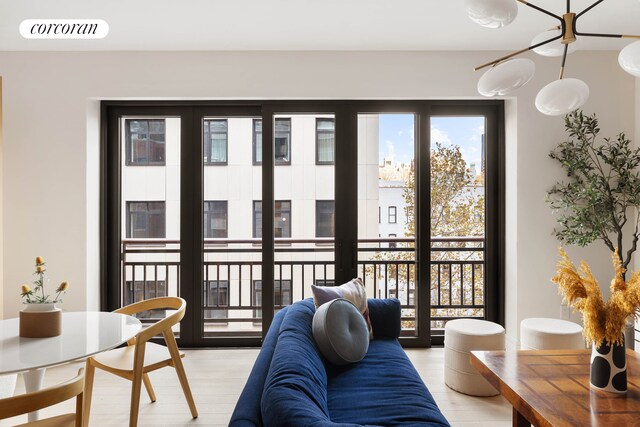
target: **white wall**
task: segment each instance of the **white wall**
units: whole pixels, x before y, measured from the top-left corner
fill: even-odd
[[[4,281],[7,285],[3,297],[5,316],[15,316],[20,306],[14,287],[29,279],[33,257],[40,255],[48,259],[52,280],[66,278],[73,284],[64,304],[71,310],[97,306],[97,198],[90,196],[98,190],[94,175],[98,168],[96,148],[100,138],[95,129],[96,99],[133,98],[394,98],[415,99],[438,98],[477,98],[476,83],[480,75],[472,71],[473,66],[498,56],[498,52],[175,52],[38,53],[0,52],[0,70],[4,83],[4,155],[6,160],[4,174]],[[520,318],[535,316],[559,316],[560,299],[549,279],[554,273],[556,241],[552,234],[555,221],[544,201],[545,191],[563,174],[546,155],[564,136],[562,120],[539,115],[532,102],[538,90],[558,75],[558,59],[536,58],[537,76],[507,103],[506,265],[507,333],[515,339]],[[598,113],[604,135],[626,130],[631,137],[635,129],[636,100],[634,79],[619,69],[615,52],[581,53],[570,56],[566,76],[583,78],[591,87],[591,97],[584,110]],[[569,254],[587,260],[603,283],[610,280],[609,254],[599,242],[587,250],[571,249]]]
[[[2,219],[3,215],[3,174],[2,170],[3,166],[3,124],[2,117],[3,119],[2,106],[2,78],[0,75],[0,296],[2,296],[1,302],[4,297],[3,262],[4,259],[3,254],[3,245],[1,244],[3,240],[3,223]],[[0,303],[0,319],[3,319],[4,304]]]

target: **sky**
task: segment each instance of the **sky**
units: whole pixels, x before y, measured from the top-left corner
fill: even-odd
[[[481,136],[484,132],[484,117],[433,117],[431,121],[431,134],[432,144],[439,142],[446,146],[459,145],[463,157],[469,166],[473,162],[480,166],[481,154]],[[414,156],[414,116],[410,114],[380,114],[379,119],[379,162],[382,163],[383,158],[393,155],[395,163],[409,163]]]

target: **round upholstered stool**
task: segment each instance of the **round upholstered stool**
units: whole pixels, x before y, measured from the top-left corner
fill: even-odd
[[[456,391],[473,396],[493,396],[500,393],[484,379],[470,363],[470,351],[475,350],[505,350],[505,328],[495,323],[483,320],[469,319],[457,319],[447,323],[445,327],[445,371],[444,376],[446,385]]]
[[[524,350],[544,350],[567,349],[585,349],[585,341],[582,334],[582,327],[575,323],[559,319],[545,318],[529,318],[521,321],[520,328],[520,336],[521,348]]]

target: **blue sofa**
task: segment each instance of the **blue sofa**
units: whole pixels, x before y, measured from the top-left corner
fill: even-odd
[[[449,426],[420,377],[397,340],[400,332],[400,303],[394,299],[368,299],[369,311],[375,339],[371,341],[366,357],[358,363],[344,366],[333,365],[324,360],[316,346],[310,329],[315,309],[312,299],[307,299],[286,307],[276,315],[230,421],[230,426],[312,426],[316,427],[374,425],[433,426]]]

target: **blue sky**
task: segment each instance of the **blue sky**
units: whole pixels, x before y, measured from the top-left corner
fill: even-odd
[[[467,164],[474,163],[480,164],[481,156],[481,136],[484,132],[484,117],[433,117],[431,124],[431,134],[433,144],[437,141],[445,145],[458,145]],[[407,114],[380,114],[379,119],[379,161],[382,162],[383,157],[388,157],[392,151],[395,162],[408,163],[414,156],[414,116]]]

